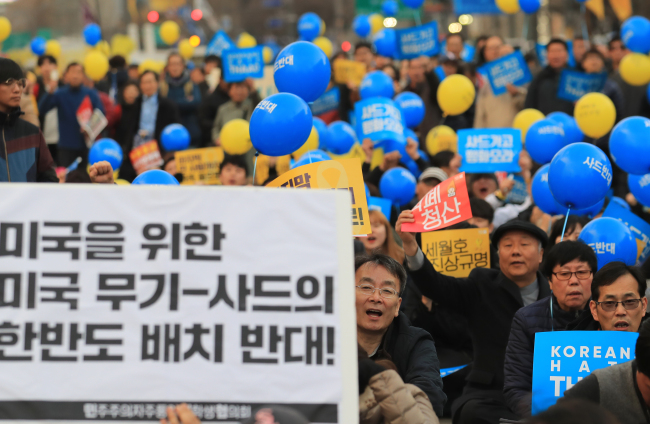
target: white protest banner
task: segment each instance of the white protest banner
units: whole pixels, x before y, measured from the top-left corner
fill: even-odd
[[[315,423],[346,423],[358,420],[357,355],[349,193],[336,190],[287,190],[248,188],[53,185],[3,185],[0,217],[0,419],[11,421],[152,421],[165,417],[165,407],[186,401],[202,421],[237,422],[250,416],[261,406],[278,403],[299,410]]]

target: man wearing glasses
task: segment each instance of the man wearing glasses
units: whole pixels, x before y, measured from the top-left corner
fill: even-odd
[[[535,334],[539,332],[558,331],[564,330],[584,312],[588,312],[594,274],[597,270],[597,258],[592,248],[581,241],[565,241],[556,245],[548,251],[541,271],[548,279],[552,294],[517,311],[513,319],[504,362],[504,393],[508,407],[521,418],[530,416]]]
[[[416,386],[427,394],[437,416],[441,416],[446,398],[442,388],[442,381],[434,342],[429,333],[419,328],[412,327],[404,314],[399,311],[402,299],[401,294],[406,283],[406,272],[402,265],[387,255],[373,254],[374,255],[357,257],[355,264],[357,331],[358,343],[372,360],[388,359],[395,363],[399,374],[405,382]]]

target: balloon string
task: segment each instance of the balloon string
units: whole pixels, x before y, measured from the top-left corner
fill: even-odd
[[[414,11],[415,21],[416,22],[418,26],[420,26],[422,25],[419,11]]]
[[[253,173],[253,186],[257,185],[256,184],[255,175],[256,177],[256,172],[257,162],[259,154],[259,153],[257,150],[255,153],[255,154],[254,172]]]
[[[444,124],[446,119],[448,115],[447,113],[444,113],[441,120],[438,124],[440,126]]]
[[[564,236],[568,220],[568,219],[570,212],[570,206],[567,210],[567,211],[564,224],[563,227],[561,238],[561,243],[563,240]]]
[[[310,164],[312,164],[311,151],[308,151],[308,153]]]
[[[582,28],[583,38],[585,42],[589,42],[589,37],[586,19],[587,17],[586,9],[586,5],[585,3],[581,3],[582,24]]]

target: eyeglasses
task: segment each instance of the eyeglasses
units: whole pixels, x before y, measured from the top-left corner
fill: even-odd
[[[614,312],[617,308],[619,303],[622,304],[625,310],[633,310],[639,307],[639,305],[642,299],[630,299],[618,302],[616,301],[594,302],[598,305],[601,305],[602,310],[608,312]]]
[[[383,288],[379,289],[371,285],[365,284],[355,286],[361,293],[367,296],[370,296],[374,294],[374,292],[378,290],[380,297],[388,299],[392,299],[398,297],[398,292],[391,288]]]
[[[552,273],[558,280],[563,281],[567,281],[571,279],[572,275],[576,275],[577,279],[582,280],[586,280],[592,275],[592,271],[588,270],[582,270],[574,272],[563,271],[556,273]]]
[[[18,79],[10,78],[5,81],[1,83],[11,88],[13,88],[15,84],[19,84],[17,85],[23,90],[26,86],[26,80],[25,78],[21,79]]]

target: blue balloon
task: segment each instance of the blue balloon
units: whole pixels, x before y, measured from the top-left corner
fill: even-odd
[[[194,70],[196,67],[195,63],[192,61],[188,61],[186,64],[186,68],[189,70]]]
[[[382,197],[389,199],[395,204],[401,206],[407,204],[413,199],[417,182],[412,173],[405,169],[400,167],[396,167],[385,172],[381,178],[379,187]]]
[[[550,165],[546,164],[539,169],[535,174],[532,181],[531,190],[532,195],[535,205],[543,212],[550,215],[560,215],[565,213],[566,209],[561,206],[555,199],[552,194],[548,182],[548,173]]]
[[[354,32],[360,37],[364,38],[370,35],[371,29],[371,25],[368,16],[364,15],[358,15],[353,21],[352,27]]]
[[[282,92],[295,94],[307,102],[312,102],[319,98],[326,90],[330,82],[331,76],[331,63],[321,48],[312,43],[304,41],[298,41],[287,46],[281,51],[276,59],[274,69],[274,78],[277,89]]]
[[[406,139],[410,138],[413,139],[418,145],[419,147],[420,143],[419,138],[417,135],[414,131],[408,128],[407,127],[404,131],[405,140]]]
[[[367,74],[363,79],[360,86],[360,98],[363,100],[373,97],[383,97],[392,99],[394,94],[394,88],[392,79],[388,75],[381,71],[374,71]]]
[[[650,119],[639,116],[633,116],[625,119],[618,123],[614,128],[611,133],[609,141],[609,148],[611,156],[615,163],[624,171],[630,174],[641,175],[650,172],[650,129]]]
[[[611,262],[616,261],[620,261],[630,265],[635,265],[637,256],[637,245],[634,237],[628,227],[616,218],[606,217],[602,217],[588,223],[582,230],[580,234],[579,239],[592,247],[596,253],[598,264],[598,269]]]
[[[598,214],[602,211],[605,204],[605,198],[594,205],[588,208],[582,209],[571,209],[570,214],[578,216],[586,216],[592,218]],[[567,211],[565,207],[563,214],[566,215]]]
[[[301,156],[299,160],[291,164],[291,169],[301,166],[323,161],[331,160],[330,156],[325,152],[321,150],[313,150],[308,152]]]
[[[36,55],[40,56],[44,54],[46,49],[46,41],[44,38],[40,37],[36,37],[31,41],[30,45],[31,51]]]
[[[627,48],[634,52],[646,54],[650,51],[650,20],[641,16],[633,16],[625,21],[621,27],[621,37],[624,44]]]
[[[290,154],[299,148],[307,141],[312,129],[313,117],[310,109],[303,99],[291,93],[279,93],[270,96],[258,104],[251,116],[249,131],[252,144],[260,153],[269,156],[282,156]]]
[[[123,160],[123,152],[121,147],[115,140],[108,138],[105,138],[98,140],[94,143],[89,152],[88,161],[90,165],[94,164],[101,161],[108,161],[113,169],[116,170],[120,168]]]
[[[521,9],[526,13],[529,14],[535,13],[540,9],[541,5],[541,1],[539,0],[519,0],[519,4]]]
[[[178,180],[172,175],[165,171],[161,170],[148,170],[136,177],[132,183],[132,185],[179,185]]]
[[[425,106],[423,101],[420,96],[412,92],[404,92],[395,97],[395,101],[402,111],[403,118],[408,128],[413,128],[418,126],[424,118],[425,114]]]
[[[539,164],[546,164],[550,162],[558,151],[567,145],[564,129],[555,121],[548,119],[543,119],[531,125],[526,135],[526,148],[532,159]]]
[[[574,143],[563,148],[557,153],[551,162],[549,170],[549,185],[554,197],[561,205],[575,209],[582,209],[589,208],[604,198],[608,192],[612,182],[612,169],[610,161],[603,151],[594,145],[586,143]]]
[[[87,44],[91,46],[95,46],[102,39],[102,35],[101,28],[98,24],[92,23],[85,26],[83,30],[83,35],[85,40]]]
[[[548,115],[547,118],[556,122],[563,128],[565,134],[566,140],[566,145],[573,143],[582,142],[584,138],[584,135],[578,126],[576,120],[571,116],[563,112],[553,112]]]
[[[399,6],[396,0],[385,0],[382,4],[382,11],[385,16],[389,16],[392,17],[397,15],[399,8]]]
[[[424,2],[424,0],[402,0],[405,5],[410,8],[417,8],[421,7]]]
[[[342,155],[348,153],[356,142],[358,141],[356,134],[352,126],[345,122],[341,121],[337,121],[330,124],[329,127],[330,135],[327,146],[327,150],[337,155]]]
[[[161,136],[161,143],[164,149],[168,151],[180,151],[185,150],[189,147],[191,139],[189,131],[181,124],[169,124],[163,130]]]
[[[628,186],[630,191],[639,202],[646,207],[650,207],[650,174],[640,175],[636,175],[628,174]]]
[[[320,35],[322,22],[320,17],[316,13],[310,12],[302,14],[298,21],[298,33],[303,39],[307,41],[311,41]]]
[[[396,34],[394,29],[390,28],[386,28],[376,33],[373,39],[373,44],[378,55],[391,58],[395,56],[396,50]]]
[[[329,141],[330,133],[326,123],[321,119],[317,117],[313,117],[313,125],[316,129],[318,133],[319,137],[319,149],[325,149]]]
[[[615,196],[613,196],[610,201],[610,203],[613,203],[618,205],[624,208],[629,211],[631,210],[631,208],[629,204],[623,199],[619,197]]]
[[[409,171],[416,179],[420,176],[422,172],[419,168],[416,162],[414,161],[409,157],[409,161],[405,163],[403,162],[406,167]]]

